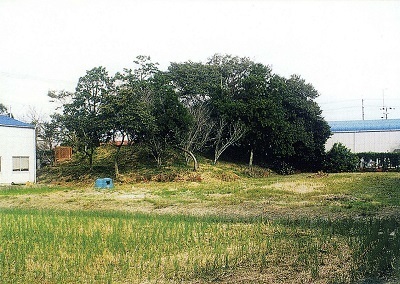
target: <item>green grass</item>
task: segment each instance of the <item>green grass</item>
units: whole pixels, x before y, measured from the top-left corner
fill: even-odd
[[[52,193],[58,191],[70,190],[69,188],[65,187],[51,187],[44,185],[36,185],[28,186],[15,185],[11,186],[0,186],[0,196],[13,196],[17,195],[38,194],[43,194]]]
[[[226,182],[219,180],[215,180],[192,183],[188,182],[153,183],[137,184],[137,187],[144,188],[153,195],[146,198],[148,202],[179,207],[188,204],[200,203],[206,207],[212,207],[224,209],[232,205],[245,204],[253,209],[259,209],[252,212],[256,215],[261,215],[262,211],[267,213],[279,207],[281,211],[290,212],[290,210],[298,209],[302,211],[307,208],[306,214],[330,216],[328,215],[335,214],[353,216],[374,216],[386,208],[400,208],[400,173],[355,173],[351,174],[332,174],[323,178],[314,178],[307,174],[288,176],[271,175],[265,178],[250,178],[242,177],[236,181]],[[123,187],[119,190],[131,192]]]
[[[254,172],[228,163],[219,163],[217,167],[202,163],[199,171],[195,174],[181,167],[144,170],[134,174],[125,173],[123,183],[116,181],[114,190],[95,190],[93,186],[96,175],[74,175],[72,169],[63,169],[71,179],[80,183],[63,183],[57,186],[43,185],[0,188],[0,279],[4,283],[233,283],[248,279],[248,283],[373,283],[389,277],[399,280],[400,238],[399,231],[400,173],[361,173],[320,175],[304,174],[281,176],[258,169]],[[46,176],[51,180],[58,180],[59,176]]]
[[[0,275],[3,283],[142,283],[147,281],[151,283],[166,283],[198,281],[216,281],[228,273],[243,268],[262,274],[272,273],[277,267],[285,267],[284,276],[295,281],[301,275],[303,283],[324,280],[328,283],[350,283],[364,277],[378,277],[399,272],[400,243],[399,222],[395,218],[358,220],[284,219],[272,221],[259,218],[224,218],[216,216],[199,217],[176,215],[130,214],[121,212],[55,211],[9,209],[0,211]]]

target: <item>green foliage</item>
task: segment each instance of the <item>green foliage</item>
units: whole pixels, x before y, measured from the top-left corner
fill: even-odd
[[[0,103],[0,114],[6,114],[7,112],[7,108],[4,104]]]
[[[324,145],[330,133],[329,127],[322,117],[320,107],[313,101],[319,95],[311,84],[307,83],[298,76],[293,76],[288,79],[272,74],[271,68],[262,64],[253,62],[249,58],[215,54],[206,64],[189,62],[179,64],[173,63],[169,69],[169,74],[182,100],[189,106],[193,105],[196,101],[207,101],[214,121],[212,139],[217,141],[219,136],[228,142],[232,136],[232,126],[240,120],[246,125],[246,135],[228,146],[236,145],[241,150],[237,152],[254,152],[260,164],[272,164],[276,161],[283,161],[294,168],[306,170],[321,169],[324,152]],[[228,121],[229,125],[221,133],[219,125],[221,121]],[[219,147],[214,144],[217,153]],[[267,154],[268,160],[263,159]]]
[[[276,162],[274,166],[274,170],[279,174],[284,175],[291,175],[295,173],[295,169],[290,165],[284,161],[279,161],[281,162]]]
[[[218,88],[219,90],[220,80],[218,74],[212,66],[197,62],[188,61],[183,63],[171,63],[166,73],[169,77],[179,96],[187,107],[200,102],[207,101],[213,93],[214,94]]]
[[[359,160],[357,155],[353,153],[341,143],[335,143],[332,147],[327,153],[325,159],[325,171],[330,172],[353,172],[357,170],[359,165]]]
[[[60,92],[49,92],[49,96],[63,104],[63,115],[54,115],[58,130],[48,133],[60,136],[64,143],[74,146],[74,151],[85,152],[91,165],[94,151],[102,142],[121,141],[131,144],[141,142],[145,143],[158,164],[161,165],[168,148],[177,147],[183,150],[188,157],[195,159],[194,151],[206,153],[210,147],[214,149],[214,162],[233,145],[238,149],[237,153],[251,153],[259,165],[272,165],[283,162],[295,170],[317,170],[321,168],[325,142],[330,135],[329,127],[321,116],[321,110],[314,100],[319,96],[316,89],[299,76],[294,75],[287,79],[272,73],[270,66],[254,62],[246,57],[214,54],[206,63],[199,62],[171,63],[167,72],[161,72],[148,56],[138,56],[135,61],[135,69],[126,69],[110,77],[104,67],[93,68],[80,78],[74,93]],[[114,157],[115,175],[119,176],[118,163],[120,156],[118,149]],[[114,144],[119,148],[123,143]]]
[[[114,91],[112,80],[108,75],[108,73],[104,67],[97,67],[87,71],[85,76],[80,77],[75,92],[72,96],[72,101],[64,105],[63,116],[60,117],[62,123],[68,131],[76,136],[76,149],[83,152],[87,155],[91,168],[92,164],[93,155],[95,148],[99,146],[101,141],[105,136],[106,128],[107,124],[104,123],[102,115],[106,101],[106,97]]]
[[[287,107],[285,112],[286,120],[290,121],[291,134],[288,136],[294,149],[294,154],[288,157],[288,162],[298,168],[313,170],[320,169],[322,165],[325,143],[330,134],[330,129],[327,123],[321,116],[321,110],[315,100],[319,95],[317,91],[310,83],[306,83],[299,75],[294,75],[286,80],[287,91],[283,98],[283,105]]]
[[[148,146],[151,153],[157,162],[160,167],[168,147],[179,145],[182,138],[190,126],[191,122],[191,118],[187,110],[179,100],[177,95],[168,83],[164,74],[160,73],[155,77],[154,84],[154,94],[151,111],[151,114],[154,118],[155,122],[155,126],[146,133],[145,142]]]

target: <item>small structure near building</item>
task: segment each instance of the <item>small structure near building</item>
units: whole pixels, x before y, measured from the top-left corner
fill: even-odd
[[[36,182],[36,139],[35,126],[17,120],[5,115],[0,115],[0,184],[24,184],[28,182]]]
[[[326,147],[327,150],[331,149],[334,143],[341,143],[344,145],[354,153],[362,153],[367,152],[384,153],[400,151],[400,119],[389,119],[385,120],[381,120],[368,120],[346,121],[334,121],[328,122],[331,128],[332,136],[327,140]]]
[[[56,164],[64,161],[68,161],[71,160],[72,156],[72,147],[64,146],[57,146],[54,148],[55,156],[55,162]]]

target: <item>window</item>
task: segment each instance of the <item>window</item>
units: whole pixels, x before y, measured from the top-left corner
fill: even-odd
[[[29,157],[23,156],[15,156],[12,158],[13,170],[14,171],[29,171]]]

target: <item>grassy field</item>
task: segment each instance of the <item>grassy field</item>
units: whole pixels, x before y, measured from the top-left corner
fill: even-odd
[[[200,173],[158,174],[144,182],[117,182],[114,190],[93,189],[94,180],[75,184],[48,182],[44,184],[0,188],[0,278],[2,283],[235,283],[396,283],[400,273],[399,261],[400,253],[399,211],[400,207],[400,173],[304,174],[289,176],[267,175],[253,178],[245,169],[226,164],[212,170],[204,166]],[[175,180],[161,182],[156,180]]]

